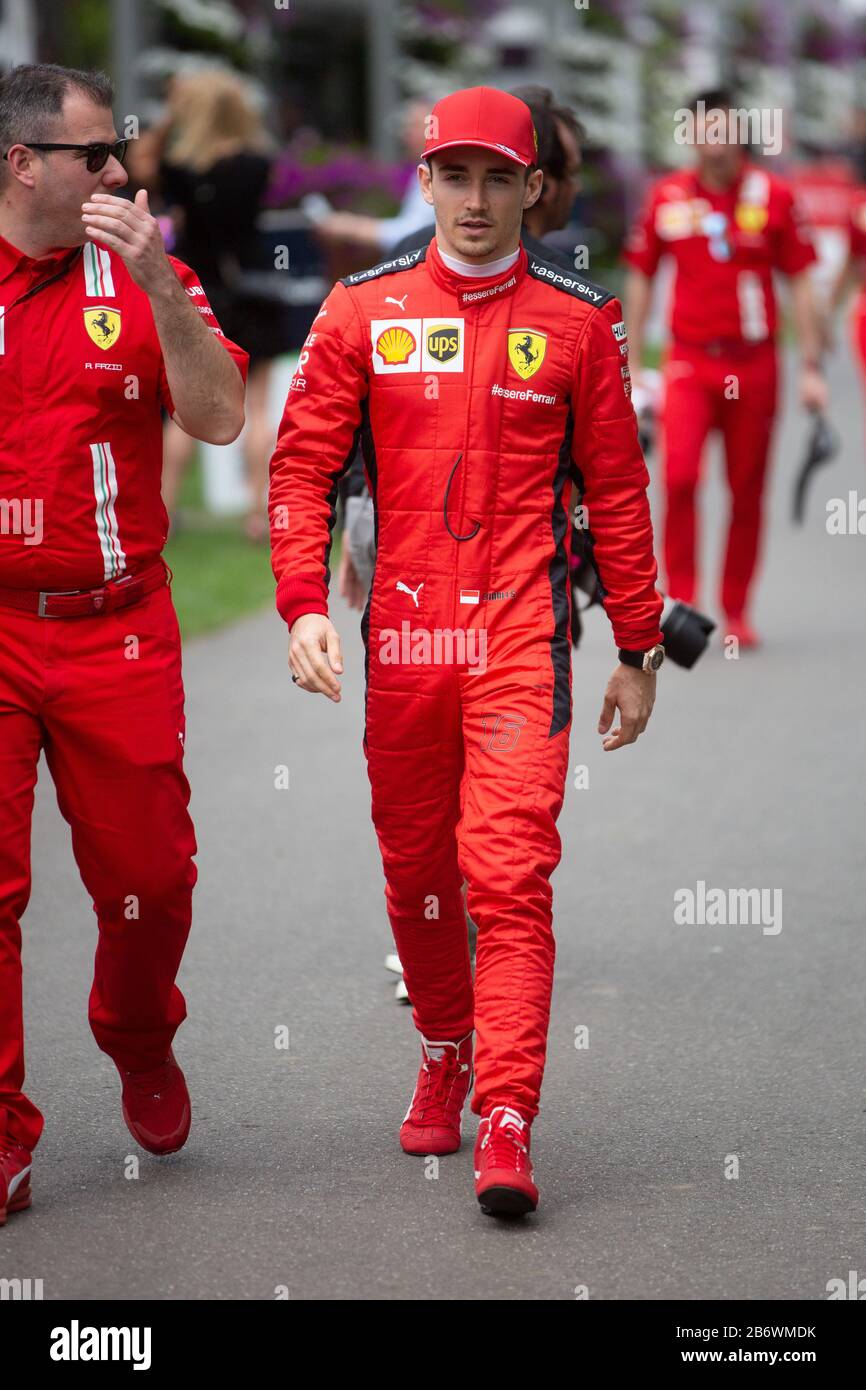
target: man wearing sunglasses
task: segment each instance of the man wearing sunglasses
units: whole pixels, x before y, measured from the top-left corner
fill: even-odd
[[[119,163],[124,164],[129,141],[124,138],[111,142],[67,143],[59,142],[29,141],[26,148],[40,152],[57,151],[73,151],[78,153],[80,158],[84,160],[88,173],[100,172],[105,166],[109,158],[113,156]],[[8,151],[2,156],[5,160],[8,156]]]
[[[40,1112],[24,1093],[20,928],[30,886],[30,826],[38,759],[43,750],[100,929],[88,1015],[98,1044],[121,1073],[124,1119],[137,1142],[155,1154],[176,1151],[188,1137],[191,1111],[185,1081],[171,1048],[186,1009],[175,981],[189,929],[196,848],[183,765],[184,717],[178,628],[161,554],[168,528],[160,495],[163,404],[185,431],[207,442],[228,443],[242,430],[247,354],[224,338],[192,269],[167,256],[143,189],[131,202],[116,195],[128,181],[111,111],[113,90],[106,76],[45,65],[26,65],[0,78],[0,763],[0,1220],[30,1205],[30,1157],[44,1126]]]

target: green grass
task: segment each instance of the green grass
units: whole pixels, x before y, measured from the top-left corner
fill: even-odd
[[[244,536],[238,519],[217,519],[195,516],[167,543],[165,557],[173,572],[172,590],[183,637],[187,638],[215,630],[273,603],[275,586],[270,566],[268,545],[252,545]]]
[[[271,570],[268,544],[252,545],[243,534],[243,517],[213,517],[204,510],[200,462],[196,455],[183,481],[179,501],[179,524],[173,529],[165,551],[165,558],[173,572],[172,590],[183,637],[187,638],[213,631],[273,603],[275,586]]]

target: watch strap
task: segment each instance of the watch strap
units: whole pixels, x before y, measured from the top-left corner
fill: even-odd
[[[618,649],[618,657],[621,663],[642,670],[644,661],[645,652],[625,649]]]

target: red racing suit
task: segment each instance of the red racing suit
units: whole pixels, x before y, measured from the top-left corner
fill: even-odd
[[[779,178],[746,161],[736,182],[722,193],[705,188],[691,169],[667,175],[653,187],[623,253],[628,263],[652,278],[663,256],[670,255],[676,264],[671,321],[672,344],[665,365],[662,425],[665,491],[664,553],[667,593],[690,604],[697,599],[695,498],[705,440],[713,428],[722,432],[732,502],[721,590],[723,612],[731,618],[742,618],[759,556],[763,492],[777,398],[775,269],[796,276],[817,258],[798,222],[791,192]]]
[[[302,613],[327,613],[330,544],[338,482],[360,438],[376,512],[377,560],[364,619],[367,685],[364,745],[391,923],[419,1031],[432,1040],[459,1039],[476,1026],[475,1113],[507,1101],[531,1120],[537,1112],[545,1055],[554,959],[550,878],[561,854],[556,822],[564,794],[571,715],[568,520],[573,485],[580,485],[617,644],[640,650],[662,640],[645,466],[637,440],[620,304],[610,293],[521,249],[516,263],[497,277],[467,279],[446,269],[434,242],[336,284],[314,321],[290,389],[271,467],[270,513],[278,608],[290,627]],[[461,887],[466,880],[468,912],[479,929],[474,998]]]

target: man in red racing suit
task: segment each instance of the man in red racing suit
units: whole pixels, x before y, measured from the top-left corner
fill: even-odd
[[[427,246],[337,283],[314,321],[291,386],[271,467],[270,507],[278,608],[291,630],[290,665],[300,686],[339,698],[340,640],[327,618],[330,544],[338,482],[360,437],[377,520],[377,561],[364,619],[367,687],[364,743],[390,920],[423,1044],[421,1074],[400,1138],[408,1153],[449,1153],[460,1144],[460,1111],[470,1083],[472,1029],[477,1032],[472,1109],[482,1117],[479,1195],[485,1210],[532,1210],[537,1200],[528,1159],[528,1127],[537,1113],[545,1056],[554,960],[550,876],[561,855],[556,819],[563,801],[571,717],[568,521],[574,483],[582,490],[615,638],[627,659],[611,680],[599,729],[608,732],[617,706],[623,723],[605,746],[631,742],[649,718],[656,677],[636,667],[662,640],[645,466],[637,440],[620,303],[604,289],[526,252],[518,241],[523,200],[537,197],[541,175],[530,172],[532,127],[525,104],[503,93],[476,88],[440,102],[432,183],[438,236]],[[479,928],[474,996],[461,887],[466,878],[468,912]],[[488,248],[471,262],[450,253],[479,244]],[[431,191],[430,170],[421,165],[422,186]]]

